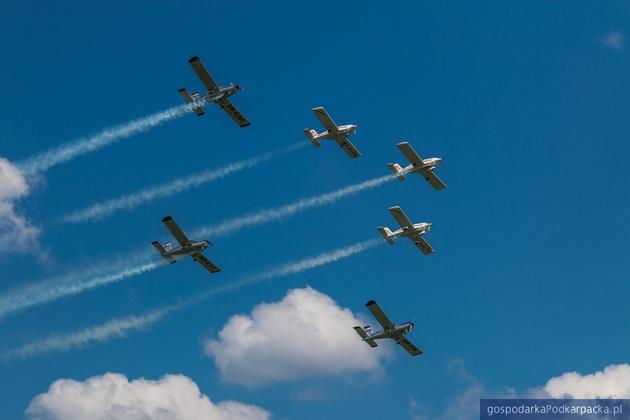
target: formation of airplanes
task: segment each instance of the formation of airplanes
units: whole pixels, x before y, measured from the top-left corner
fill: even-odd
[[[191,104],[193,112],[200,116],[205,115],[204,106],[208,104],[216,104],[230,116],[235,123],[241,127],[245,127],[251,124],[227,98],[241,90],[240,85],[232,83],[226,86],[221,86],[216,83],[198,57],[194,56],[188,60],[191,67],[207,90],[204,94],[197,92],[190,94],[184,87],[178,90],[185,103]],[[218,273],[221,269],[202,254],[212,244],[206,240],[190,240],[169,215],[161,220],[179,244],[175,249],[169,241],[163,245],[158,241],[150,242],[165,260],[171,263],[188,256],[211,273]],[[405,337],[415,326],[412,322],[393,324],[373,299],[365,305],[382,327],[379,331],[373,332],[370,326],[354,326],[355,330],[362,340],[372,347],[377,347],[376,340],[392,339],[414,357],[424,353]],[[402,181],[406,180],[406,175],[416,173],[423,177],[435,190],[442,190],[447,186],[434,172],[443,160],[438,157],[423,159],[419,156],[408,142],[401,142],[396,145],[410,164],[404,167],[397,163],[386,164],[393,176]],[[324,107],[319,106],[311,110],[321,122],[326,130],[320,133],[313,129],[302,129],[307,137],[317,148],[321,147],[321,141],[328,140],[334,141],[353,159],[360,157],[361,153],[347,138],[356,133],[357,124],[336,125]],[[424,255],[433,254],[434,250],[424,237],[433,224],[426,222],[412,223],[399,206],[393,206],[388,209],[400,227],[393,231],[386,227],[378,227],[378,230],[389,244],[394,244],[396,238],[408,237]]]

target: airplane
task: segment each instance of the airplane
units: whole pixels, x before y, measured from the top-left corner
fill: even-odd
[[[402,142],[397,144],[398,148],[409,161],[411,164],[403,168],[397,163],[391,163],[387,164],[390,170],[397,176],[400,181],[405,181],[405,175],[409,173],[417,173],[430,183],[436,190],[440,190],[446,188],[446,184],[433,172],[436,167],[441,164],[442,158],[434,158],[422,159],[414,150],[408,142]]]
[[[320,140],[335,140],[343,150],[352,158],[356,158],[361,156],[361,154],[351,142],[347,138],[347,136],[352,135],[355,131],[358,125],[349,124],[338,126],[334,122],[323,107],[317,107],[312,109],[315,116],[319,119],[326,129],[327,130],[319,134],[316,130],[305,128],[303,131],[309,139],[317,148],[321,147]]]
[[[357,326],[353,327],[362,340],[372,347],[378,347],[375,340],[384,339],[391,339],[395,340],[397,344],[401,345],[410,355],[415,356],[421,355],[423,351],[410,342],[405,336],[408,333],[414,328],[414,323],[408,322],[401,324],[396,324],[392,323],[374,300],[371,300],[366,303],[367,308],[381,325],[384,329],[373,333],[370,326],[361,327]]]
[[[227,98],[242,89],[238,84],[231,83],[227,86],[219,86],[212,78],[197,55],[188,60],[193,70],[206,88],[208,92],[203,95],[197,92],[190,94],[184,87],[178,90],[185,103],[200,102],[200,105],[192,109],[199,116],[203,116],[205,112],[202,105],[206,103],[216,103],[241,127],[245,127],[251,124]]]
[[[171,233],[179,243],[180,247],[173,248],[170,242],[166,242],[163,247],[158,241],[150,242],[161,255],[164,258],[170,263],[175,263],[180,256],[191,256],[195,262],[197,262],[211,273],[222,271],[201,253],[212,244],[206,240],[201,241],[189,240],[175,222],[171,216],[165,216],[162,220]]]
[[[413,224],[408,218],[399,206],[389,207],[390,212],[399,224],[401,228],[393,232],[387,227],[378,227],[379,231],[390,245],[394,245],[394,239],[398,237],[408,237],[425,255],[433,253],[434,250],[422,236],[431,229],[432,224],[424,222]]]

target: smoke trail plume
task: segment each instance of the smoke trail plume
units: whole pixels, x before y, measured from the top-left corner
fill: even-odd
[[[0,360],[5,361],[18,358],[25,359],[36,355],[53,351],[66,351],[81,348],[94,341],[103,342],[115,337],[125,337],[129,331],[144,328],[156,322],[166,315],[169,309],[163,309],[150,312],[143,315],[116,319],[100,325],[82,330],[60,335],[52,335],[48,337],[4,352],[0,354]]]
[[[351,256],[369,249],[384,242],[380,238],[361,242],[300,260],[286,263],[265,271],[248,276],[222,286],[209,289],[205,292],[183,301],[154,310],[142,315],[114,319],[106,323],[66,334],[56,334],[40,340],[0,353],[0,360],[6,361],[18,358],[28,358],[36,355],[53,351],[67,351],[81,348],[93,342],[103,342],[116,337],[121,338],[136,330],[144,328],[160,320],[171,313],[181,310],[217,295],[236,290],[250,285],[307,271]]]
[[[60,221],[68,223],[75,223],[95,220],[104,218],[120,210],[128,210],[145,203],[158,199],[172,196],[176,194],[201,185],[219,180],[231,174],[242,170],[251,168],[270,159],[301,148],[305,146],[306,142],[300,142],[278,151],[268,152],[255,157],[231,163],[211,170],[207,170],[163,184],[154,186],[114,199],[103,202],[71,213],[63,217]]]
[[[145,131],[169,121],[176,119],[192,111],[194,107],[199,106],[199,102],[185,104],[152,114],[139,119],[104,130],[92,136],[84,137],[72,142],[61,145],[26,160],[18,164],[20,171],[27,176],[38,172],[42,172],[62,163],[69,161],[79,156],[95,151],[111,144]]]
[[[74,273],[64,277],[41,282],[18,289],[0,296],[0,319],[10,315],[38,305],[50,302],[59,298],[80,293],[87,290],[113,283],[153,270],[165,264],[165,260],[158,262],[146,262],[138,264],[130,264],[126,267],[122,267],[110,273],[98,275],[92,272],[82,273]]]
[[[201,294],[183,303],[182,307],[189,306],[207,299],[211,297],[235,290],[254,284],[299,273],[344,259],[383,243],[382,239],[378,238],[361,242],[348,246],[297,261],[286,263],[272,269],[248,276],[230,283],[218,287],[212,288]]]
[[[300,199],[292,203],[277,208],[267,209],[226,220],[214,226],[207,227],[203,227],[195,231],[194,235],[198,237],[204,236],[215,237],[224,235],[238,231],[246,227],[258,225],[282,219],[312,208],[327,205],[335,202],[341,199],[358,193],[362,191],[372,189],[394,179],[396,179],[392,174],[383,176],[345,187],[313,197]]]

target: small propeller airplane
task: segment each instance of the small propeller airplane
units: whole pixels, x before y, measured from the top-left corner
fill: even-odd
[[[151,243],[161,255],[164,258],[170,263],[175,263],[180,256],[189,256],[193,258],[193,261],[197,262],[211,273],[215,273],[221,271],[218,267],[205,257],[202,253],[211,243],[206,240],[201,241],[191,240],[185,235],[175,222],[171,216],[165,216],[162,220],[171,233],[179,243],[180,247],[173,248],[170,242],[166,242],[163,247],[158,240]]]
[[[384,329],[373,333],[370,326],[361,327],[357,326],[353,327],[362,340],[372,347],[378,347],[375,340],[384,339],[393,339],[411,355],[416,356],[420,355],[424,352],[411,342],[404,336],[414,328],[413,322],[408,322],[401,324],[393,324],[373,299],[366,303],[367,308],[381,325]]]
[[[387,227],[378,227],[379,231],[390,245],[394,245],[394,239],[398,237],[408,237],[421,251],[425,255],[435,252],[429,244],[424,238],[423,235],[430,230],[432,224],[424,222],[413,224],[408,218],[399,206],[389,207],[389,210],[400,226],[400,229],[393,232]]]
[[[196,92],[191,95],[184,87],[178,90],[185,103],[190,103],[199,101],[200,105],[192,109],[199,116],[206,114],[201,104],[210,102],[218,104],[240,127],[245,127],[251,124],[227,98],[242,89],[238,84],[231,83],[227,86],[219,86],[210,75],[201,61],[198,56],[194,56],[188,60],[192,68],[207,90],[206,94],[202,95]]]
[[[441,164],[442,158],[434,158],[422,159],[414,150],[408,142],[402,142],[397,144],[398,148],[409,161],[411,164],[403,168],[399,163],[392,163],[386,164],[389,168],[400,181],[405,181],[405,175],[409,173],[417,173],[430,183],[436,190],[440,190],[446,188],[446,184],[433,172],[436,167]]]
[[[357,125],[349,124],[338,126],[334,122],[323,107],[317,107],[312,109],[315,116],[319,119],[326,129],[326,131],[319,133],[313,129],[303,129],[304,132],[309,139],[317,148],[321,147],[320,140],[335,140],[343,150],[352,158],[356,158],[362,155],[348,139],[347,137],[356,131]]]

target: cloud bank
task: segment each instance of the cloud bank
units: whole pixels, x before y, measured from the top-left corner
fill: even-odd
[[[20,170],[5,158],[0,157],[0,252],[4,253],[11,252],[27,252],[39,247],[37,242],[41,230],[24,217],[18,214],[15,209],[15,203],[29,194],[29,187],[23,175]]]
[[[293,289],[279,302],[258,304],[251,313],[232,316],[220,331],[217,339],[208,339],[205,344],[205,352],[214,361],[224,380],[250,386],[280,381],[296,380],[300,378],[334,376],[352,372],[373,373],[379,371],[381,359],[387,355],[386,347],[372,348],[366,345],[351,328],[356,325],[364,325],[349,309],[341,307],[330,297],[308,287],[301,289]]]
[[[83,381],[60,379],[52,383],[48,391],[37,396],[32,400],[26,412],[29,419],[68,420],[174,420],[268,420],[271,413],[261,408],[236,401],[223,401],[215,404],[206,396],[201,393],[197,384],[184,375],[166,375],[158,380],[137,379],[130,381],[123,374],[107,373],[101,376],[95,376]]]
[[[601,371],[583,375],[576,372],[568,372],[556,377],[550,378],[542,389],[544,392],[553,398],[569,398],[584,399],[605,398],[626,399],[630,398],[630,364],[614,364],[608,366]]]

